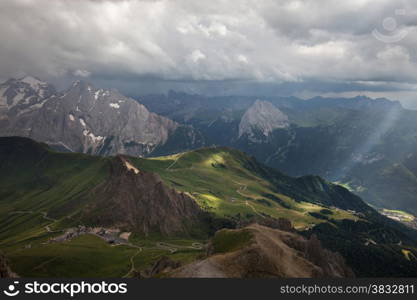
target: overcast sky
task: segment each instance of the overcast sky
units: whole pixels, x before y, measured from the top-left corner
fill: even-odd
[[[367,94],[376,97],[386,96],[417,107],[417,0],[351,0],[347,1],[325,0],[294,1],[278,0],[213,0],[207,1],[185,0],[162,1],[38,0],[0,0],[0,78],[5,79],[23,74],[29,74],[58,83],[80,78],[137,93],[162,90],[170,87],[199,92],[211,91],[215,85],[225,92],[247,93],[264,90],[273,93],[293,94],[301,97]]]

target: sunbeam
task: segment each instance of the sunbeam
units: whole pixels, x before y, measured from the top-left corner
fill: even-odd
[[[369,158],[369,156],[375,148],[381,142],[384,137],[389,131],[396,123],[399,119],[401,115],[401,108],[394,107],[387,112],[384,118],[376,125],[374,130],[369,136],[365,143],[358,145],[349,157],[349,158],[342,163],[338,169],[335,176],[336,180],[343,180],[356,165],[362,163],[364,159]],[[381,157],[375,157],[375,159],[379,159]]]

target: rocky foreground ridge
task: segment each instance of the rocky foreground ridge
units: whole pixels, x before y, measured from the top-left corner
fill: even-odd
[[[281,222],[283,229],[277,229],[255,224],[250,225],[241,229],[225,229],[218,231],[209,244],[207,254],[207,258],[181,267],[175,262],[164,258],[159,261],[150,269],[140,274],[150,274],[151,276],[185,278],[309,278],[332,277],[355,277],[354,273],[346,264],[342,256],[323,248],[319,240],[314,235],[309,239],[302,237],[293,230],[288,231],[288,222]]]

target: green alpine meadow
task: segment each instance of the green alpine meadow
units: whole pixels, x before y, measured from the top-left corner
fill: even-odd
[[[290,177],[261,164],[254,158],[234,149],[222,147],[205,148],[167,156],[147,158],[136,158],[127,156],[103,157],[82,154],[57,152],[46,145],[26,138],[11,137],[0,139],[1,166],[0,202],[1,248],[14,272],[26,277],[102,277],[169,276],[176,273],[173,265],[185,268],[191,263],[224,253],[241,251],[253,243],[256,236],[249,231],[238,231],[253,223],[291,232],[301,240],[317,236],[327,249],[343,254],[352,271],[359,276],[385,276],[385,260],[390,260],[392,276],[414,276],[417,264],[415,242],[416,234],[412,229],[383,216],[345,188],[326,181],[318,176]],[[167,213],[176,217],[169,225],[179,224],[177,231],[166,230],[165,219],[158,219],[162,210],[154,208],[174,194],[195,204],[192,218],[188,216],[182,203]],[[138,187],[131,187],[131,178],[140,178],[152,174],[158,176],[145,182],[147,190],[153,197],[144,203],[138,200],[148,195],[135,194],[132,205],[141,205],[129,221],[132,211],[123,194],[126,190],[135,193]],[[152,267],[162,259],[170,259],[167,267],[152,275]],[[109,188],[115,181],[118,185],[114,196]],[[161,185],[166,193],[153,191]],[[152,225],[145,231],[143,222]],[[107,195],[102,194],[101,189],[106,189]],[[120,202],[112,203],[114,197]],[[143,223],[137,224],[137,217]]]

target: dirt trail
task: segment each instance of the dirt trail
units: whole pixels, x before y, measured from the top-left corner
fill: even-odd
[[[29,210],[27,211],[15,211],[9,212],[10,215],[15,214],[32,214],[36,213],[33,211],[29,211]]]
[[[57,219],[53,219],[53,218],[47,216],[47,212],[41,212],[42,215],[44,219],[54,222],[58,221]]]
[[[172,254],[178,251],[178,248],[174,247],[171,246],[163,242],[158,242],[156,245],[159,249],[166,250],[170,251],[171,253]]]
[[[156,248],[159,249],[168,251],[172,254],[178,251],[178,249],[191,249],[202,250],[204,246],[203,244],[199,243],[194,243],[190,246],[182,246],[174,245],[169,243],[161,242],[157,242],[156,244]],[[127,244],[123,244],[113,245],[116,246],[126,246],[134,248],[137,248],[138,250],[135,254],[130,257],[131,268],[128,272],[128,273],[123,276],[123,278],[128,278],[135,270],[134,262],[134,258],[145,249],[155,249],[155,247],[141,247],[134,245],[130,243],[125,243]]]
[[[175,159],[173,163],[166,168],[166,170],[168,170],[176,164],[178,160],[182,157],[183,154],[179,154],[177,158]]]
[[[140,248],[135,254],[130,257],[131,268],[130,269],[127,274],[126,274],[121,278],[128,278],[135,270],[134,262],[134,258],[141,252],[142,252],[142,248]]]
[[[57,259],[58,259],[58,257],[54,257],[48,260],[43,262],[37,266],[34,267],[33,270],[36,270],[41,268],[47,264]]]
[[[239,194],[245,197],[249,197],[249,196],[244,194],[243,192],[247,190],[247,185],[234,181],[235,183],[239,185],[239,188],[235,191]],[[249,201],[245,200],[244,204],[252,209],[255,214],[263,218],[265,218],[265,216],[258,212],[256,208],[251,204],[250,205]]]
[[[173,253],[177,252],[180,249],[189,249],[202,250],[204,246],[200,243],[192,243],[192,245],[190,246],[184,246],[176,245],[169,243],[163,242],[159,242],[155,245],[161,249],[171,251],[169,252]]]
[[[192,243],[192,246],[188,247],[191,248],[199,250],[202,250],[204,246],[203,244],[199,243]]]
[[[245,201],[245,205],[246,205],[251,208],[254,212],[254,213],[263,218],[265,218],[265,216],[258,212],[254,206],[247,201]]]
[[[233,181],[235,183],[239,185],[239,188],[235,191],[239,194],[245,197],[247,197],[249,196],[242,193],[247,190],[247,185],[245,184],[243,184],[239,182]]]

